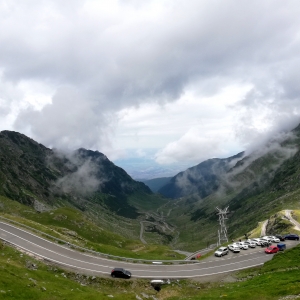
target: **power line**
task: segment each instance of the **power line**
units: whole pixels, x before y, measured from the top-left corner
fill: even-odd
[[[225,224],[225,220],[228,220],[227,215],[229,212],[228,210],[229,206],[224,209],[223,210],[217,207],[216,208],[218,212],[217,215],[219,215],[219,220],[220,228],[218,231],[218,245],[221,245],[223,241],[224,242],[228,242],[227,231],[226,225]]]

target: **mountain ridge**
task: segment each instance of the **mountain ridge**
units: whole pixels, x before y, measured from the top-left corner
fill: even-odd
[[[185,171],[179,173],[171,178],[170,182],[165,185],[157,191],[166,197],[174,199],[189,195],[190,194],[197,193],[201,198],[205,198],[207,196],[217,190],[220,185],[220,180],[222,175],[231,168],[235,161],[237,161],[244,156],[244,151],[237,154],[228,158],[222,159],[215,158],[209,159],[193,167],[189,168]]]
[[[12,199],[34,207],[34,202],[42,202],[48,205],[54,205],[57,197],[62,197],[73,203],[75,198],[88,201],[88,198],[94,193],[106,194],[110,195],[116,199],[123,199],[117,204],[126,203],[127,196],[135,192],[145,193],[149,195],[152,194],[151,190],[143,183],[135,181],[122,169],[110,162],[105,155],[97,151],[93,151],[82,148],[67,154],[49,149],[20,133],[8,131],[1,131],[0,136],[0,193]],[[136,210],[127,203],[127,208],[131,208],[131,214],[137,216]],[[119,208],[119,214],[123,210]]]
[[[169,191],[178,198],[165,198],[153,193],[144,183],[133,180],[124,170],[110,162],[105,155],[99,152],[81,148],[69,153],[62,153],[56,150],[51,150],[19,133],[7,131],[0,132],[0,194],[19,202],[35,208],[39,211],[67,206],[75,207],[99,224],[105,219],[105,226],[111,230],[120,231],[133,237],[153,242],[168,244],[179,249],[195,250],[215,242],[217,237],[218,221],[215,208],[229,206],[228,232],[230,237],[235,237],[256,227],[258,222],[286,207],[299,207],[297,200],[300,195],[300,154],[299,150],[300,140],[300,125],[279,139],[272,140],[265,148],[250,154],[241,153],[225,159],[210,159],[176,175],[170,183],[174,184],[176,176],[180,176],[189,183],[181,190]]]

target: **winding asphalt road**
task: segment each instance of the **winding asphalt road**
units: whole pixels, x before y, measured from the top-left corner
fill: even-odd
[[[268,220],[267,220],[263,221],[263,222],[261,230],[261,236],[266,236],[266,228],[268,224]]]
[[[221,258],[212,256],[205,260],[192,264],[182,264],[164,265],[131,263],[111,260],[82,253],[54,243],[37,236],[29,232],[0,221],[0,239],[4,240],[26,251],[44,259],[58,264],[64,267],[81,273],[98,276],[109,275],[111,271],[114,267],[122,267],[132,271],[132,277],[139,278],[164,279],[185,278],[201,277],[230,272],[260,265],[271,259],[273,255],[269,255],[265,254],[262,248],[249,249],[238,254],[231,253]],[[295,245],[299,242],[287,241],[287,246],[290,247]]]
[[[300,226],[299,222],[298,222],[293,218],[291,212],[292,214],[292,210],[285,210],[285,215],[288,220],[296,226],[294,227],[296,230],[300,230]]]

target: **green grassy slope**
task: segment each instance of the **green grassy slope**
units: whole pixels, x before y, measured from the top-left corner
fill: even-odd
[[[135,299],[135,292],[141,292],[144,284],[142,281],[137,285],[135,281],[125,281],[119,280],[113,281],[108,278],[98,278],[90,276],[86,276],[66,271],[52,265],[46,265],[38,261],[7,246],[0,242],[0,299],[54,299],[107,299],[109,295],[113,295],[114,299]]]
[[[143,184],[133,181],[125,171],[111,163],[102,153],[80,149],[70,156],[56,153],[18,133],[8,132],[0,132],[0,193],[27,205],[18,210],[15,203],[11,209],[9,204],[0,203],[0,211],[19,221],[39,227],[77,243],[82,246],[117,255],[117,253],[131,257],[145,256],[151,258],[157,255],[169,256],[169,249],[159,244],[177,249],[194,251],[216,243],[219,225],[216,207],[224,208],[229,205],[229,214],[227,224],[229,238],[235,238],[256,228],[258,223],[284,209],[300,209],[300,152],[295,150],[299,145],[300,125],[294,138],[280,144],[275,142],[276,147],[270,146],[270,151],[263,155],[243,158],[234,165],[230,164],[223,168],[224,160],[216,160],[221,165],[216,169],[228,172],[225,177],[211,177],[215,170],[209,162],[209,171],[203,182],[206,192],[193,194],[173,201],[154,194]],[[38,204],[46,207],[42,209],[31,209]],[[144,228],[142,242],[139,241],[141,228]],[[96,183],[96,190],[85,191]],[[143,240],[156,246],[142,244]],[[89,172],[79,172],[88,167]],[[144,251],[135,249],[149,249]]]
[[[148,218],[149,213],[155,213],[156,209],[167,201],[160,196],[153,194],[145,184],[134,180],[122,169],[113,164],[105,155],[97,151],[79,149],[71,153],[60,153],[56,150],[49,149],[20,133],[8,131],[0,131],[0,195],[19,202],[28,206],[27,213],[22,210],[22,216],[45,225],[49,225],[61,227],[76,231],[79,235],[87,234],[87,227],[91,227],[91,232],[102,230],[102,239],[104,239],[104,232],[114,232],[128,240],[136,240],[140,239],[141,222]],[[147,242],[166,244],[168,240],[162,230],[153,234],[147,233]],[[90,233],[87,239],[97,244],[98,238],[96,234]],[[70,218],[76,218],[80,215],[81,220],[75,220],[64,225],[65,219]],[[153,214],[152,219],[158,224],[157,217]],[[35,214],[32,208],[41,213],[40,215]],[[172,232],[166,233],[172,240]],[[69,217],[72,207],[74,213]],[[116,236],[116,243],[121,243]],[[93,228],[92,222],[98,229]],[[82,226],[82,222],[88,223]]]
[[[273,219],[278,212],[285,209],[300,210],[300,205],[299,201],[300,197],[300,189],[297,189],[285,194],[271,193],[268,191],[241,200],[241,205],[235,206],[233,201],[231,202],[226,198],[221,199],[212,195],[206,199],[194,202],[189,198],[176,201],[175,205],[169,204],[164,207],[164,212],[167,213],[168,209],[172,209],[168,221],[175,224],[180,231],[180,237],[177,243],[177,247],[194,251],[216,243],[218,238],[219,222],[216,207],[224,208],[229,205],[229,214],[226,222],[229,240],[242,236],[246,233],[250,233],[261,222],[268,219]],[[293,226],[289,222],[279,217],[273,227],[267,227],[269,234],[283,234],[292,231]]]
[[[173,251],[168,247],[163,245],[155,244],[143,245],[141,241],[125,238],[121,235],[108,231],[88,218],[82,211],[69,207],[61,207],[47,212],[39,213],[29,207],[4,197],[0,197],[0,215],[36,229],[76,245],[96,251],[112,255],[125,257],[149,259],[182,259],[185,257]]]
[[[163,285],[161,292],[156,292],[150,285],[148,280],[139,280],[135,279],[127,280],[111,279],[107,276],[99,277],[88,276],[63,270],[56,266],[38,261],[0,242],[0,299],[106,299],[110,298],[117,299],[148,299],[152,298],[170,300],[188,299],[192,300],[225,298],[230,299],[244,299],[246,294],[247,299],[254,300],[295,299],[300,293],[300,246],[285,251],[277,254],[263,266],[242,271],[232,276],[236,281],[231,283],[219,282],[207,282],[203,283],[189,280],[172,281],[170,285]]]
[[[180,232],[178,243],[178,247],[186,247],[192,250],[216,243],[219,224],[216,207],[223,208],[229,206],[229,212],[227,223],[228,234],[230,239],[235,238],[249,232],[256,227],[258,223],[267,219],[278,212],[285,209],[291,209],[295,210],[300,209],[300,183],[299,179],[300,173],[300,152],[298,151],[294,156],[286,160],[276,169],[270,168],[276,163],[276,157],[273,157],[269,154],[256,160],[243,170],[233,177],[231,184],[235,188],[223,188],[203,199],[196,194],[177,200],[173,203],[167,204],[164,208],[164,213],[170,211],[168,220],[179,228]],[[283,233],[287,232],[288,228],[281,228],[278,233]],[[250,181],[250,184],[244,184]]]

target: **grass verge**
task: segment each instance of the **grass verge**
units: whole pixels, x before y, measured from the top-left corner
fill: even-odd
[[[300,293],[300,245],[281,253],[274,255],[273,259],[264,264],[264,266],[245,270],[235,274],[236,282],[231,283],[219,282],[209,282],[203,283],[192,280],[174,280],[168,285],[162,286],[161,292],[156,292],[151,286],[148,280],[140,280],[136,279],[124,280],[112,279],[107,276],[101,277],[86,276],[78,273],[69,272],[50,264],[46,264],[16,250],[0,242],[0,299],[7,299],[96,299],[150,299],[169,300],[190,299],[194,300],[223,298],[232,299],[244,299],[246,294],[247,299],[253,300],[295,299]]]

